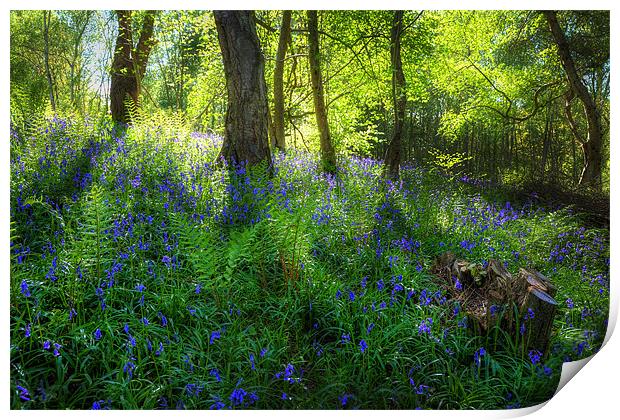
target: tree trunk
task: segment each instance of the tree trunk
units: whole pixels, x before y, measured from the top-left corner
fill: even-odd
[[[129,97],[136,104],[138,96],[137,80],[134,71],[131,53],[133,45],[131,26],[131,11],[127,10],[116,10],[118,21],[118,33],[113,61],[111,71],[110,104],[110,108],[113,120],[116,122],[128,123],[130,119],[129,111],[126,106],[126,101]]]
[[[132,101],[134,106],[137,107],[140,90],[141,81],[145,73],[149,55],[154,44],[153,35],[155,11],[148,11],[145,16],[137,47],[133,51],[133,39],[131,25],[132,12],[127,10],[117,10],[119,28],[111,72],[110,103],[111,114],[114,121],[126,123],[130,122],[130,112],[126,105],[128,98]]]
[[[275,146],[281,150],[285,150],[284,109],[284,91],[283,84],[284,62],[290,37],[291,21],[291,10],[283,10],[282,22],[280,30],[278,47],[276,57],[274,72],[274,107],[273,120],[275,139]]]
[[[213,11],[224,65],[228,98],[225,125],[225,136],[220,156],[233,163],[244,163],[252,165],[265,161],[271,166],[271,157],[268,140],[268,110],[264,72],[264,61],[256,31],[253,11]]]
[[[43,18],[44,40],[44,61],[46,76],[48,83],[49,94],[51,105],[52,111],[55,112],[56,110],[56,103],[54,95],[54,91],[52,77],[49,62],[49,28],[51,21],[51,11],[43,11]]]
[[[571,88],[574,93],[580,100],[583,104],[587,120],[588,132],[588,138],[582,144],[582,148],[584,155],[584,165],[579,183],[583,185],[590,184],[599,187],[601,186],[602,146],[602,130],[600,120],[600,116],[595,102],[577,72],[574,61],[571,56],[570,47],[562,30],[559,25],[555,11],[543,11],[558,49],[560,58]]]
[[[392,74],[392,90],[394,113],[394,131],[385,156],[386,174],[390,179],[397,179],[399,176],[399,170],[401,159],[401,142],[406,104],[405,79],[402,67],[401,50],[401,39],[403,27],[403,11],[395,11],[392,22],[391,35],[390,50]]]
[[[316,118],[320,137],[321,158],[324,171],[333,174],[336,170],[336,161],[335,152],[331,140],[326,109],[324,99],[323,84],[321,75],[319,49],[318,22],[317,11],[312,11],[307,11],[308,23],[309,62]]]

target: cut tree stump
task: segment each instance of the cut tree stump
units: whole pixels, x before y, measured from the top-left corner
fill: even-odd
[[[523,324],[523,335],[522,345],[525,350],[537,350],[544,354],[548,351],[549,340],[552,330],[553,321],[557,305],[557,303],[550,295],[535,287],[530,287],[526,296],[520,313]]]
[[[527,350],[538,350],[544,355],[547,351],[557,304],[554,299],[557,289],[547,277],[532,268],[521,268],[515,277],[508,271],[503,263],[497,260],[490,260],[486,267],[457,258],[453,253],[447,252],[436,258],[431,271],[442,280],[441,285],[453,299],[459,302],[462,310],[468,317],[470,327],[478,334],[487,334],[495,325],[505,330]]]

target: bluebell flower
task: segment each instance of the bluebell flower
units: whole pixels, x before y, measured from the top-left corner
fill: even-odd
[[[25,328],[25,337],[27,338],[31,336],[31,323],[28,323]]]
[[[123,372],[128,374],[128,375],[130,379],[133,377],[133,373],[135,368],[136,367],[134,363],[130,361],[126,362],[126,363],[123,368]]]
[[[362,352],[363,354],[368,347],[368,346],[365,340],[361,339],[359,343],[360,350],[361,354]]]
[[[345,344],[349,342],[350,342],[350,335],[343,333],[341,336],[341,343]]]
[[[61,356],[60,355],[59,351],[61,347],[62,349],[62,345],[58,344],[59,343],[54,343],[54,349],[53,353],[55,357]]]
[[[540,351],[536,350],[531,350],[528,355],[532,364],[535,365],[539,363],[541,359],[542,354]]]
[[[27,389],[19,385],[16,386],[16,387],[20,394],[19,396],[22,401],[29,401],[31,400],[29,392]]]
[[[45,340],[47,341],[44,341],[43,345],[43,349],[45,350],[49,350],[51,346],[51,342],[49,340]]]
[[[572,299],[571,298],[567,298],[569,299],[566,299],[566,304],[568,308],[568,309],[572,309],[574,308],[574,304]]]
[[[215,378],[217,382],[221,382],[221,378],[218,370],[216,369],[211,369],[209,373],[211,376],[215,377]]]
[[[419,324],[418,334],[420,335],[425,333],[430,335],[431,331],[431,327],[433,323],[433,319],[431,318],[427,318],[426,320],[422,321],[420,325]]]
[[[217,401],[209,407],[209,409],[214,410],[220,410],[225,408],[226,406],[223,402],[219,401]]]
[[[98,341],[102,338],[102,334],[100,329],[98,328],[97,328],[94,333],[94,337],[96,341]]]
[[[230,399],[233,406],[237,406],[243,404],[244,400],[244,399],[247,395],[247,393],[244,389],[240,388],[235,388],[232,392],[229,398]]]
[[[355,299],[355,294],[351,289],[349,292],[349,299],[352,303]]]
[[[482,347],[481,346],[474,354],[474,361],[476,365],[476,366],[480,367],[481,362],[484,355],[485,357],[486,353],[486,350]]]
[[[213,331],[210,335],[210,344],[213,344],[215,340],[219,339],[221,338],[221,334],[219,330],[217,331]]]
[[[29,297],[31,296],[31,292],[30,291],[27,283],[24,279],[21,283],[21,292],[25,297]]]

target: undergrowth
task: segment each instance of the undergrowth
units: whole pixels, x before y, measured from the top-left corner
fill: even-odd
[[[13,127],[11,134],[11,403],[12,409],[299,408],[496,409],[528,406],[548,400],[555,391],[563,362],[588,356],[599,350],[606,330],[609,298],[609,232],[583,228],[578,217],[563,210],[551,212],[529,203],[517,206],[498,200],[490,202],[469,185],[409,165],[402,168],[402,180],[396,183],[381,178],[381,162],[353,157],[340,160],[337,177],[320,174],[317,156],[293,150],[274,156],[273,177],[265,167],[226,166],[215,161],[222,139],[181,129],[174,123],[143,121],[129,128],[114,127],[104,122],[56,119]],[[474,336],[458,304],[440,291],[429,272],[434,257],[449,250],[470,261],[484,263],[492,258],[504,261],[513,273],[523,266],[535,267],[558,285],[558,307],[549,355],[539,359],[523,352],[509,335],[496,326],[487,336]]]

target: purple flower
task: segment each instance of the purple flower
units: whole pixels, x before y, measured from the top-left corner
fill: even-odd
[[[51,346],[51,342],[49,340],[45,340],[47,341],[44,341],[43,345],[43,349],[45,350],[49,350]]]
[[[136,367],[134,363],[130,361],[128,361],[124,366],[123,368],[123,372],[128,374],[128,375],[130,379],[133,377],[133,373],[135,368]]]
[[[164,255],[162,258],[162,262],[168,267],[170,267],[172,261],[170,257],[168,255]]]
[[[221,334],[219,330],[217,331],[213,331],[210,335],[210,344],[213,344],[216,339],[220,339],[221,338]]]
[[[486,350],[482,347],[481,346],[474,354],[474,361],[476,365],[476,366],[480,367],[481,361],[484,355],[485,357],[486,353]]]
[[[21,292],[25,297],[29,297],[31,296],[31,292],[30,291],[27,283],[26,280],[23,280],[21,284]]]
[[[18,385],[15,387],[19,390],[20,394],[20,399],[23,401],[30,401],[31,399],[29,393],[29,391],[25,388],[21,386]]]
[[[209,409],[214,410],[220,410],[226,407],[226,406],[223,402],[219,401],[217,401],[209,407]]]
[[[355,294],[351,289],[349,292],[349,299],[352,303],[355,299]]]
[[[94,333],[94,337],[96,341],[98,341],[102,338],[102,334],[100,329],[98,328],[97,328]]]
[[[28,323],[25,328],[25,337],[27,338],[31,336],[31,325],[32,324]]]
[[[363,339],[359,342],[360,352],[362,353],[366,352],[365,351],[368,347],[367,343]]]
[[[568,309],[573,309],[574,307],[574,303],[572,299],[570,298],[569,297],[566,301],[566,306],[567,304]]]
[[[215,378],[217,382],[221,382],[221,378],[218,370],[216,369],[211,369],[209,373],[211,376],[215,377]]]
[[[542,354],[540,351],[536,350],[531,350],[529,353],[529,357],[531,361],[532,364],[535,365],[539,363],[541,359]]]
[[[346,343],[350,342],[350,335],[343,333],[341,336],[341,342],[342,344],[346,344]]]
[[[419,326],[418,333],[419,335],[424,333],[429,334],[431,333],[431,327],[433,322],[433,318],[427,318],[426,320],[422,322]]]
[[[348,401],[348,399],[353,395],[347,394],[343,394],[343,395],[338,397],[342,407],[344,407],[347,405]]]
[[[527,313],[525,317],[526,321],[528,319],[534,319],[534,312],[532,308],[528,308],[527,311]]]
[[[229,398],[230,399],[233,406],[237,406],[243,404],[244,399],[247,395],[247,393],[244,389],[240,388],[238,388],[233,390]]]
[[[462,283],[461,283],[457,277],[453,276],[453,279],[455,283],[455,289],[458,291],[462,291],[463,289]]]
[[[61,356],[60,355],[59,351],[61,347],[62,349],[62,345],[58,344],[59,343],[54,343],[54,349],[53,353],[55,357]]]

